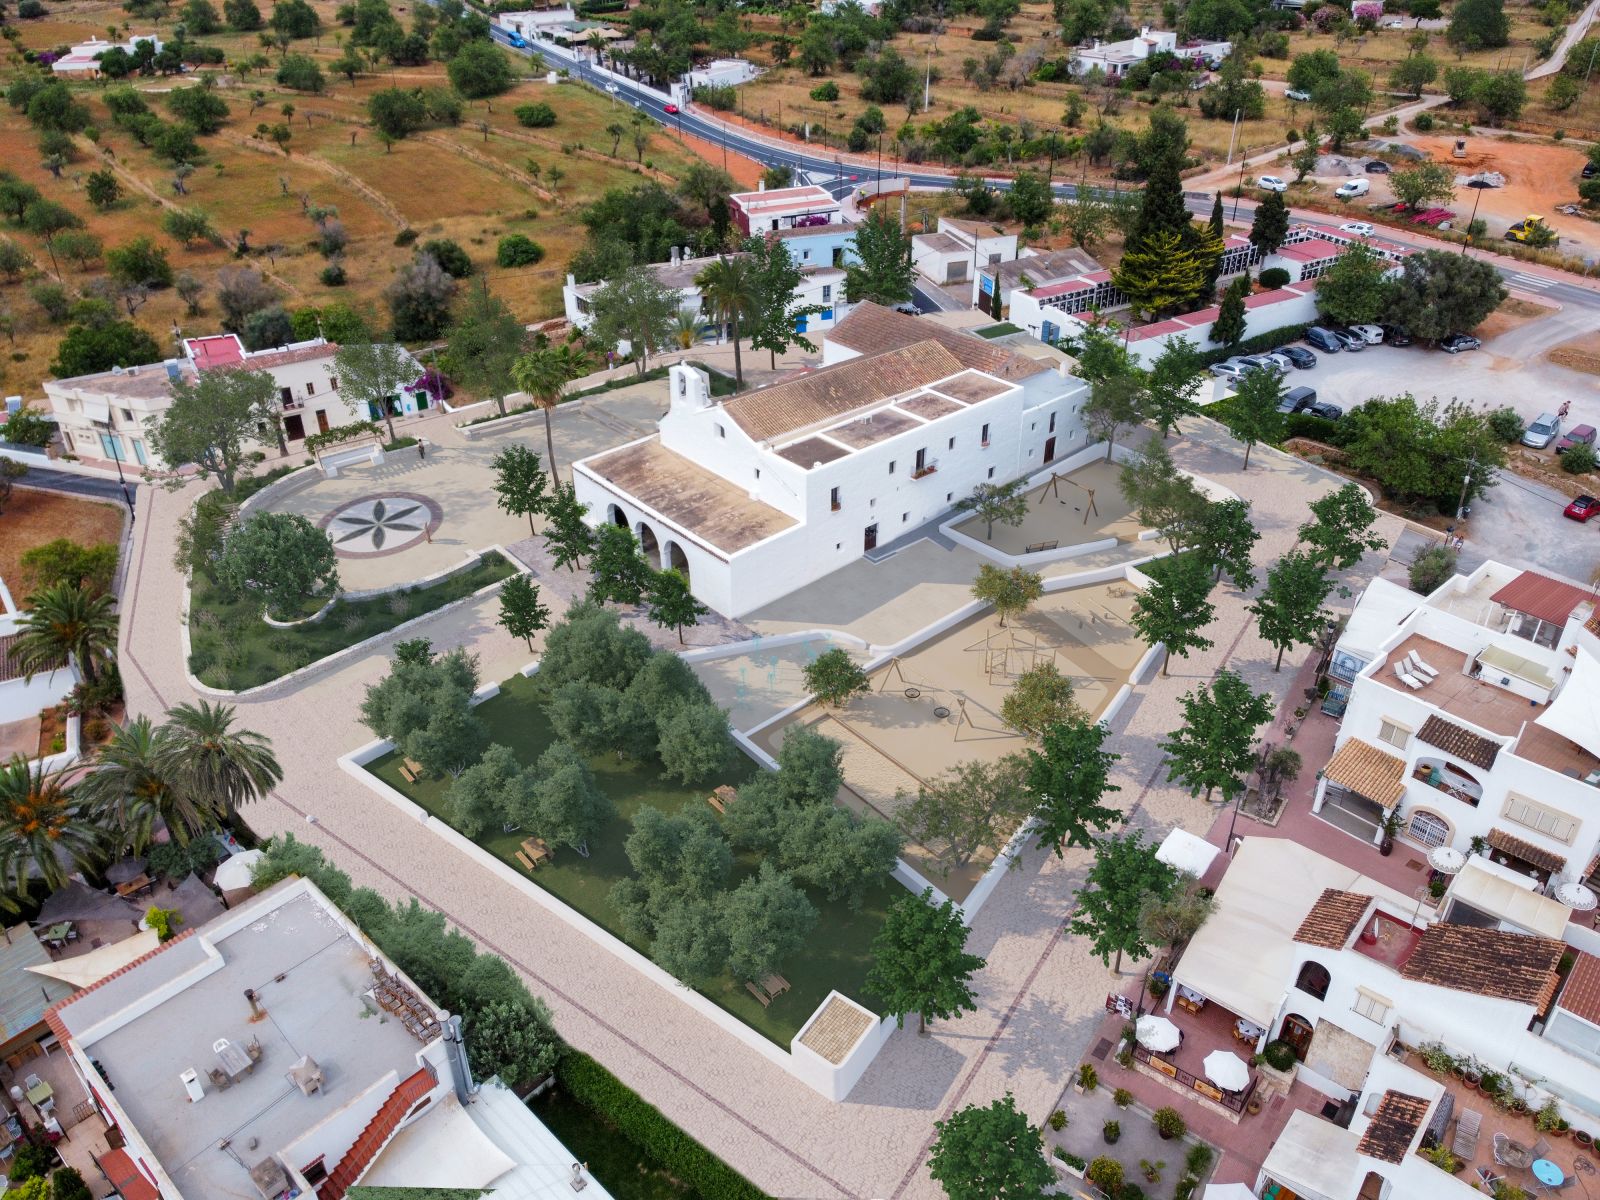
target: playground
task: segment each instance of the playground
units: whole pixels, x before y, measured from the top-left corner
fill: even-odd
[[[925,780],[974,757],[990,761],[1026,749],[1026,740],[1003,724],[1000,707],[1022,673],[1050,661],[1073,681],[1077,702],[1095,719],[1132,675],[1147,648],[1128,622],[1137,590],[1121,581],[1048,593],[1028,614],[1002,628],[992,612],[973,618],[881,666],[871,677],[871,691],[834,710],[812,704],[756,736],[757,744],[774,754],[788,728],[802,724],[842,743],[846,785],[839,799],[856,810],[893,820],[901,805]],[[950,867],[926,846],[907,845],[905,859],[955,900],[963,900],[982,876],[998,847],[987,849],[966,864]]]
[[[1065,473],[1056,474],[1026,494],[1028,512],[1021,525],[994,524],[991,537],[986,522],[972,514],[948,528],[1013,557],[1112,539],[1125,543],[1135,541],[1142,528],[1120,488],[1118,464],[1100,459]]]

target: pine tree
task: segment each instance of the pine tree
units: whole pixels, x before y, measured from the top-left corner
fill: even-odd
[[[1273,253],[1282,246],[1287,235],[1289,224],[1289,214],[1281,193],[1275,191],[1267,193],[1266,197],[1257,207],[1248,239],[1265,254]]]
[[[1208,293],[1213,292],[1222,270],[1222,255],[1220,251],[1225,248],[1226,232],[1224,217],[1224,210],[1221,193],[1214,193],[1214,204],[1208,224],[1210,235],[1219,249],[1216,259],[1207,274],[1207,285]]]
[[[1114,282],[1127,296],[1135,312],[1154,317],[1179,307],[1194,298],[1204,286],[1206,270],[1193,250],[1185,247],[1181,233],[1165,229],[1146,238],[1133,240],[1114,274]]]
[[[1250,283],[1247,275],[1240,275],[1231,282],[1223,297],[1218,314],[1209,334],[1209,341],[1231,347],[1243,339],[1246,331],[1246,312],[1245,299],[1249,291]]]

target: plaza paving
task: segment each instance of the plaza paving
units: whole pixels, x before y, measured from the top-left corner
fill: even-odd
[[[281,697],[239,705],[239,722],[270,736],[285,771],[283,786],[245,814],[262,835],[288,831],[324,848],[357,882],[396,898],[412,895],[445,913],[485,948],[504,956],[550,1004],[561,1034],[599,1059],[694,1136],[775,1197],[935,1197],[941,1193],[924,1172],[934,1122],[967,1102],[986,1102],[1009,1089],[1034,1121],[1049,1114],[1100,1021],[1103,998],[1116,981],[1079,940],[1060,932],[1088,858],[1077,851],[1062,859],[1030,850],[1001,883],[976,920],[969,947],[989,961],[977,979],[978,1011],[934,1026],[929,1038],[897,1032],[846,1102],[834,1105],[717,1030],[713,1025],[338,770],[334,759],[370,738],[356,716],[364,688],[387,670],[386,644],[308,679]],[[1156,742],[1177,724],[1177,696],[1224,665],[1283,698],[1305,653],[1291,655],[1280,675],[1237,599],[1225,598],[1208,632],[1215,648],[1173,663],[1173,675],[1139,686],[1114,723],[1119,803],[1140,826],[1207,828],[1213,814],[1203,804],[1161,782]],[[122,619],[122,662],[131,713],[152,715],[194,696],[185,683],[177,622],[183,582],[169,567],[175,528],[200,485],[175,494],[144,487]],[[1240,449],[1214,423],[1196,421],[1193,433],[1171,445],[1177,463],[1253,499],[1262,535],[1256,562],[1267,563],[1290,547],[1307,502],[1340,482],[1310,465],[1257,447],[1249,473],[1239,471]],[[909,550],[880,565],[875,595],[847,597],[807,613],[787,605],[794,629],[836,625],[856,633],[895,625],[893,590],[913,581],[914,622],[940,597],[964,602],[971,558],[937,548],[938,554]],[[445,613],[417,630],[441,647],[464,645],[480,656],[485,680],[504,677],[528,661],[527,649],[495,626],[496,601],[491,598]],[[569,462],[585,432],[574,423],[557,421],[558,453]]]
[[[954,529],[1009,555],[1021,555],[1030,546],[1067,547],[1113,537],[1125,542],[1136,539],[1142,527],[1119,487],[1120,465],[1099,459],[1026,492],[1027,512],[1021,524],[995,523],[992,538],[985,522],[974,514],[956,525]]]

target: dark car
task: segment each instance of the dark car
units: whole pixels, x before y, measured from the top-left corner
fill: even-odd
[[[1275,352],[1290,361],[1295,368],[1304,370],[1317,366],[1317,358],[1311,351],[1299,346],[1286,346]]]
[[[1385,324],[1380,324],[1379,328],[1383,331],[1386,343],[1392,346],[1408,346],[1413,344],[1414,340],[1407,330],[1401,327]]]
[[[1554,452],[1559,455],[1576,445],[1584,444],[1592,446],[1596,443],[1596,430],[1594,426],[1586,424],[1581,424],[1574,427],[1557,440]]]
[[[1304,338],[1306,342],[1326,353],[1339,353],[1344,347],[1344,343],[1330,331],[1322,327],[1314,326],[1307,329]]]
[[[1582,178],[1586,179],[1593,178],[1600,169],[1594,162],[1586,162],[1582,170]]]
[[[1564,516],[1582,523],[1600,514],[1600,499],[1586,495],[1581,495],[1572,501],[1564,510]]]
[[[1337,338],[1345,350],[1352,352],[1361,352],[1365,350],[1368,343],[1362,335],[1345,328],[1335,328],[1330,331],[1333,337]]]
[[[1375,160],[1366,163],[1365,168],[1366,173],[1373,174],[1387,174],[1391,173],[1391,168],[1389,164],[1381,160]]]
[[[1308,414],[1327,420],[1337,420],[1343,417],[1343,410],[1341,406],[1328,402],[1317,402],[1307,406],[1304,411]]]
[[[1288,414],[1300,412],[1316,402],[1317,394],[1315,390],[1309,387],[1300,386],[1290,389],[1286,392],[1276,408],[1278,412]]]
[[[1472,335],[1457,333],[1448,336],[1439,343],[1441,350],[1452,354],[1480,349],[1481,341]]]

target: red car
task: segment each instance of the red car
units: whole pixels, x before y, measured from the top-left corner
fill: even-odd
[[[1586,495],[1582,495],[1572,501],[1564,510],[1565,517],[1581,522],[1586,522],[1590,519],[1600,514],[1600,499]]]
[[[679,111],[678,105],[669,103],[670,104],[665,105],[663,111],[667,114],[677,114]]]

